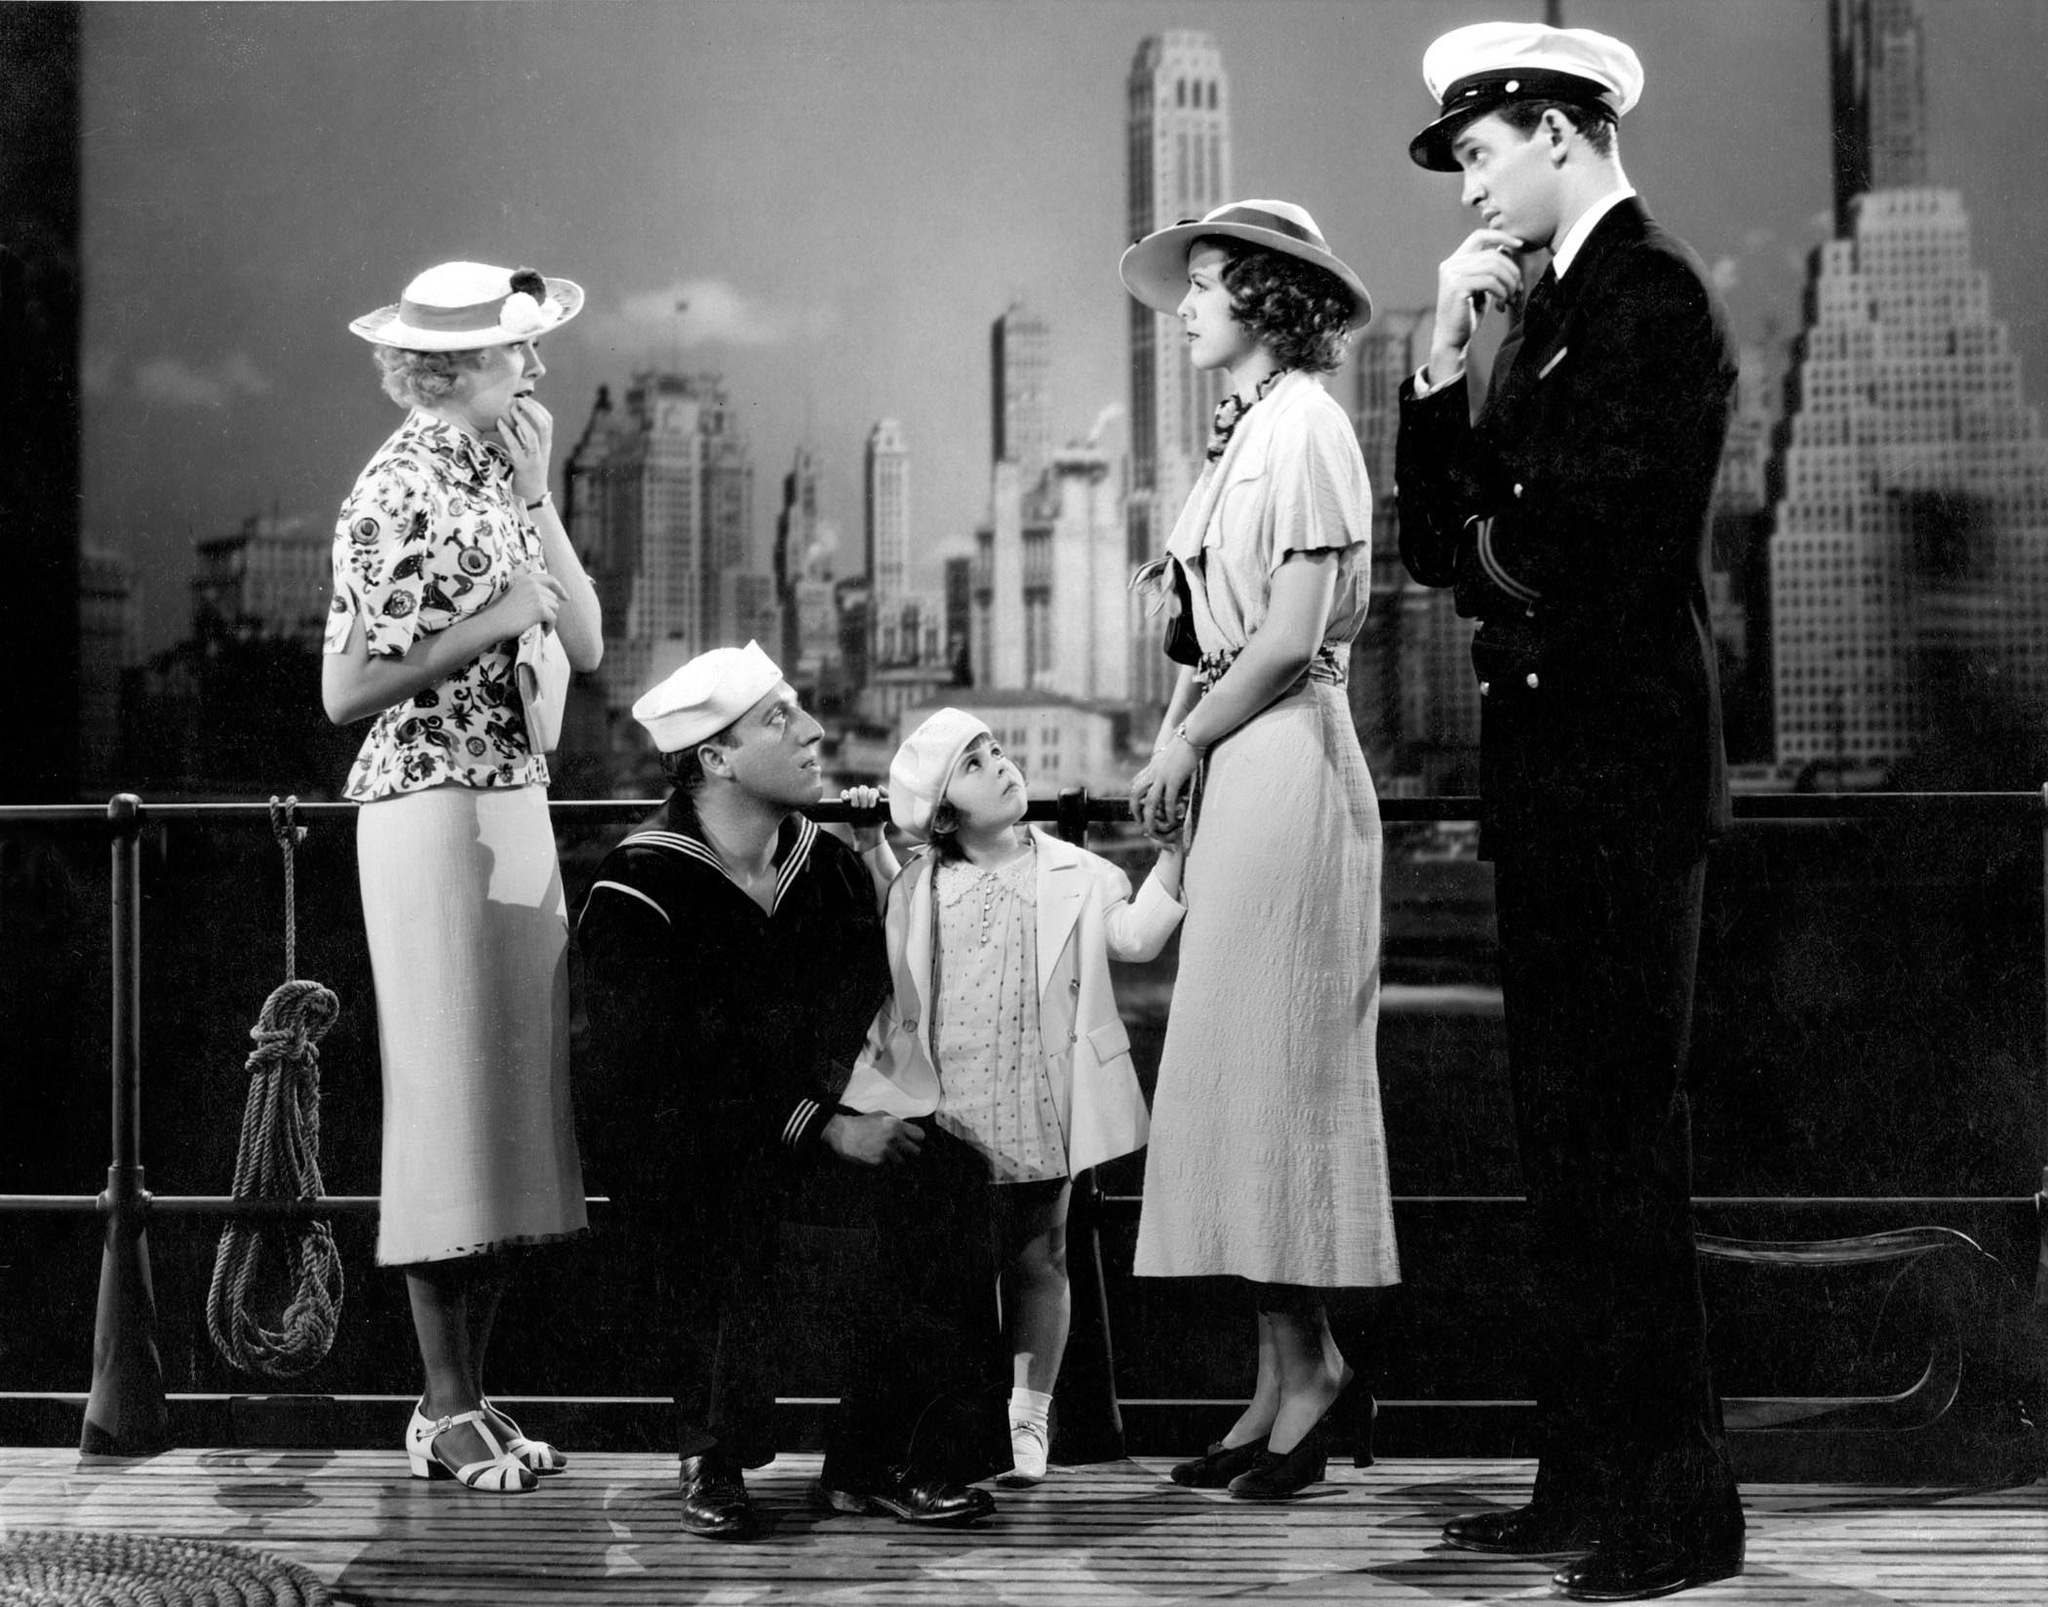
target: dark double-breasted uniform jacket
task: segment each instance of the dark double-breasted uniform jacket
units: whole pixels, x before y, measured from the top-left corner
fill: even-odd
[[[1632,196],[1615,205],[1591,230],[1565,276],[1540,285],[1501,351],[1500,375],[1475,423],[1462,380],[1417,398],[1412,380],[1403,388],[1397,456],[1400,549],[1409,573],[1424,586],[1454,588],[1458,613],[1481,621],[1472,656],[1482,687],[1482,847],[1492,858],[1528,842],[1567,844],[1633,838],[1666,863],[1695,858],[1728,815],[1717,678],[1704,579],[1708,507],[1722,448],[1735,372],[1722,306],[1693,251],[1649,219]]]

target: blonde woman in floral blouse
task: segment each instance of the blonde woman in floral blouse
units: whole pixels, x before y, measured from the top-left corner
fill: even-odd
[[[405,1269],[425,1387],[404,1439],[411,1473],[498,1492],[527,1490],[566,1461],[490,1405],[481,1386],[484,1352],[509,1273],[505,1251],[584,1232],[584,1194],[568,1085],[567,913],[547,806],[548,764],[527,733],[514,667],[518,639],[533,626],[554,632],[573,669],[592,670],[601,658],[600,606],[550,499],[551,416],[531,394],[544,370],[534,341],[578,312],[584,293],[570,280],[458,261],[418,275],[400,301],[350,324],[374,349],[386,392],[410,412],[360,474],[338,520],[322,686],[327,713],[338,725],[376,716],[347,780],[346,797],[357,801],[360,880],[377,997],[384,1103],[379,1263]]]

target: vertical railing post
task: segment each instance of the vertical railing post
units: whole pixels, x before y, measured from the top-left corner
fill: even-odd
[[[1070,1336],[1057,1389],[1059,1407],[1053,1451],[1054,1459],[1067,1464],[1117,1460],[1127,1454],[1114,1373],[1113,1348],[1100,1248],[1100,1195],[1092,1169],[1073,1181],[1067,1228],[1067,1253],[1071,1300]],[[1086,846],[1088,795],[1085,787],[1069,786],[1059,792],[1055,820],[1058,836],[1077,846]]]
[[[2036,1195],[2038,1242],[2034,1303],[2037,1309],[2048,1310],[2048,1164],[2044,1164],[2041,1173],[2040,1192]],[[2048,998],[2048,784],[2044,784],[2040,791],[2045,812],[2042,827],[2044,861],[2043,903],[2044,917],[2043,992]],[[2048,1068],[2044,1068],[2044,1076],[2048,1076]]]
[[[141,903],[140,872],[141,800],[125,792],[109,800],[111,848],[111,1061],[112,1157],[102,1204],[106,1225],[93,1346],[91,1390],[81,1435],[82,1454],[141,1457],[166,1448],[168,1419],[155,1332],[155,1309],[146,1238],[148,1202],[141,1162]]]

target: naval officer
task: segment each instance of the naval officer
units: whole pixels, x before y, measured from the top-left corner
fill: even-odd
[[[1426,53],[1423,71],[1439,112],[1409,147],[1421,167],[1461,175],[1461,198],[1482,220],[1441,264],[1428,363],[1403,389],[1397,455],[1401,556],[1419,584],[1453,589],[1459,614],[1479,621],[1471,653],[1481,692],[1481,846],[1494,865],[1509,1067],[1533,1238],[1540,1465],[1530,1504],[1453,1520],[1445,1540],[1476,1552],[1561,1558],[1555,1586],[1569,1597],[1606,1602],[1661,1595],[1741,1572],[1744,1525],[1710,1374],[1690,1212],[1690,1148],[1684,1076],[1707,847],[1729,815],[1715,663],[1703,577],[1707,518],[1735,374],[1723,309],[1694,252],[1652,220],[1622,171],[1616,123],[1639,98],[1643,69],[1626,43],[1586,30],[1487,22],[1446,33]],[[1490,390],[1475,411],[1467,351],[1483,322],[1507,320]],[[1549,265],[1524,297],[1525,268],[1546,252]]]

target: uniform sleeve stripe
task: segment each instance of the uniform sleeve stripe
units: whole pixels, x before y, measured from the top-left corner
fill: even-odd
[[[794,1145],[821,1107],[817,1101],[805,1099],[799,1102],[785,1126],[781,1137],[785,1145]]]
[[[1494,584],[1513,598],[1526,604],[1540,600],[1542,594],[1510,575],[1502,565],[1494,550],[1492,537],[1493,525],[1492,520],[1482,520],[1478,525],[1477,546],[1482,567]]]
[[[637,899],[653,910],[667,924],[673,925],[669,915],[657,901],[638,889],[609,879],[594,881],[591,890],[593,894],[600,889],[609,889]]]

